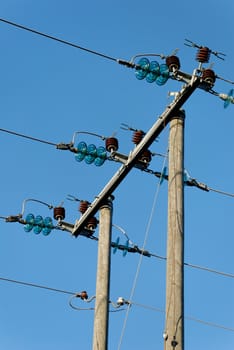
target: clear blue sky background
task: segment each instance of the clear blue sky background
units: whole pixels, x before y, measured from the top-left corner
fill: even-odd
[[[181,84],[171,80],[163,87],[136,80],[133,70],[121,66],[114,62],[18,29],[0,22],[1,64],[0,104],[1,128],[57,143],[62,142],[69,143],[75,131],[87,131],[109,136],[115,134],[119,139],[120,151],[126,154],[133,148],[131,132],[120,130],[121,122],[147,131],[169,103],[168,91],[180,91]],[[191,73],[197,66],[195,49],[184,46],[185,38],[227,55],[224,62],[212,55],[210,60],[217,75],[234,81],[233,17],[234,5],[231,0],[217,1],[125,1],[23,0],[1,0],[0,7],[1,17],[111,56],[128,60],[136,54],[144,52],[170,54],[177,48],[182,70]],[[41,200],[56,206],[63,201],[66,208],[66,221],[73,223],[78,218],[77,203],[66,200],[67,193],[91,202],[121,165],[109,161],[99,168],[76,162],[72,153],[58,150],[53,146],[42,144],[1,132],[1,186],[0,216],[7,216],[21,212],[23,200],[29,198]],[[0,280],[0,348],[6,350],[59,350],[92,349],[93,311],[76,311],[69,306],[69,295],[20,285]],[[47,237],[24,232],[23,225],[6,223],[0,220],[0,277],[29,282],[73,292],[87,290],[90,297],[95,295],[97,251],[97,243],[82,237],[75,239],[68,233],[55,230]],[[186,112],[185,147],[185,166],[191,176],[215,189],[233,193],[234,105],[224,110],[222,100],[200,90],[194,93],[184,107]],[[186,187],[185,192],[185,262],[233,273],[233,198],[216,193]],[[165,261],[145,257],[142,262],[132,301],[146,307],[132,306],[124,329],[125,311],[110,314],[109,337],[109,350],[117,350],[122,332],[121,350],[163,349],[164,313],[145,308],[152,307],[165,310]],[[185,316],[234,328],[233,279],[185,266]],[[158,189],[158,179],[134,169],[115,192],[113,223],[122,227],[136,244],[143,245],[155,196]],[[194,350],[200,349],[227,350],[234,348],[234,332],[185,319],[185,349]],[[119,251],[112,257],[110,299],[114,301],[120,296],[126,299],[130,297],[140,256],[128,254],[124,259]],[[166,256],[167,222],[167,183],[163,182],[160,188],[145,248],[156,254]],[[38,203],[28,202],[24,214],[52,216],[52,212]],[[167,151],[168,127],[151,147],[151,151],[163,153]],[[214,90],[226,94],[232,86],[221,80],[217,80]],[[102,145],[101,139],[79,134],[76,140]],[[156,156],[150,165],[151,169],[161,172],[164,160]],[[113,229],[113,240],[120,236],[122,245],[126,240],[117,229]],[[94,307],[94,303],[86,304],[76,300],[79,307]]]

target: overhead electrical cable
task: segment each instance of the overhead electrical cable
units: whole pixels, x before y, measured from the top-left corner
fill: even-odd
[[[207,192],[212,191],[217,193],[220,194],[234,198],[234,194],[232,193],[227,192],[212,188],[205,184],[197,181],[197,180],[193,178],[189,179],[184,183],[190,187],[196,187]],[[27,139],[38,142],[54,146],[58,148],[59,149],[64,149],[59,145],[63,146],[67,146],[67,144],[58,144],[48,141],[23,134],[17,132],[2,128],[0,128],[0,132],[3,132]],[[158,172],[156,172],[147,168],[143,170],[148,173],[152,174],[159,178],[163,180],[164,178],[167,179],[167,175],[163,175],[162,173]],[[89,134],[93,135],[98,136],[104,139],[105,138],[97,134],[83,131],[80,133],[85,134]]]
[[[226,276],[224,277],[234,278],[234,274],[220,271],[206,267],[189,263],[184,262],[184,265],[191,268],[202,270],[219,275]],[[151,256],[156,258],[162,260],[166,261],[167,259],[167,258],[156,254],[150,253]]]
[[[142,264],[143,254],[141,254],[139,260],[137,267],[135,276],[130,296],[130,300],[127,309],[122,329],[120,337],[118,346],[118,350],[120,350],[122,342],[126,327],[129,313],[130,309],[130,304],[134,294],[136,287],[140,271],[141,266]],[[146,229],[144,241],[142,250],[144,250],[148,239],[151,226],[153,217],[155,210],[158,198],[161,182],[161,178],[157,185],[152,205],[148,222]],[[165,156],[163,163],[162,170],[165,168],[165,164],[167,160]]]
[[[18,284],[31,287],[39,288],[55,292],[66,294],[73,295],[77,293],[69,291],[53,288],[46,286],[36,284],[22,281],[6,278],[0,277],[0,280],[4,281]]]
[[[110,60],[120,63],[123,61],[110,56],[96,51],[79,45],[73,43],[45,33],[38,31],[32,28],[27,27],[11,21],[1,18],[0,17],[0,21],[4,23],[15,27],[19,29],[27,31],[32,33],[46,38],[52,40],[62,43],[62,44],[70,46],[80,50],[86,51],[87,52],[104,58]]]
[[[71,291],[54,288],[47,286],[27,282],[8,278],[0,277],[0,281],[3,281],[21,285],[29,287],[39,288],[41,289],[59,293],[68,294],[73,296],[74,297],[78,296],[79,293],[73,292]],[[206,321],[189,316],[185,316],[186,319],[206,325],[212,327],[214,327],[232,332],[234,332],[234,328],[230,327],[223,326],[223,325],[211,322]],[[130,304],[134,306],[140,307],[146,309],[156,312],[162,313],[166,313],[163,309],[159,308],[149,305],[139,303],[132,301]],[[93,297],[89,299],[89,301],[94,299],[94,297]]]
[[[38,142],[47,144],[51,145],[56,146],[56,144],[49,141],[47,141],[40,139],[30,136],[15,132],[16,131],[11,131],[6,129],[0,128],[0,131],[11,134],[17,136],[24,138],[29,139],[33,141],[37,141]]]
[[[234,278],[234,274],[224,272],[220,271],[205,267],[201,266],[188,263],[185,262],[184,265],[189,267],[202,270],[213,273],[227,277],[232,278]]]
[[[230,327],[223,326],[223,325],[212,322],[210,322],[199,319],[189,316],[185,316],[185,319],[199,323],[212,327],[213,327],[226,330],[232,332],[234,332],[234,328]],[[153,306],[143,304],[132,302],[131,304],[136,306],[144,308],[150,310],[155,311],[153,312],[165,313],[165,311],[163,309],[157,308]]]
[[[234,197],[234,194],[219,190],[208,187],[208,190],[211,191],[216,192],[220,194],[232,197]]]

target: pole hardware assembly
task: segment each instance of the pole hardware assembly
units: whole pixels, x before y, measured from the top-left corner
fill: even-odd
[[[95,215],[103,201],[110,196],[135,165],[143,151],[145,151],[159,135],[169,122],[171,118],[182,106],[200,84],[200,78],[195,76],[192,81],[184,87],[183,87],[178,95],[174,101],[168,105],[166,109],[151,128],[145,135],[138,145],[137,145],[129,155],[126,163],[121,166],[120,168],[99,194],[79,220],[76,221],[72,234],[76,237],[80,234],[87,221],[91,216]]]

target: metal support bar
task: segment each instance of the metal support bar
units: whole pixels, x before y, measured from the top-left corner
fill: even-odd
[[[80,234],[81,230],[84,228],[87,221],[90,217],[94,216],[100,207],[104,200],[108,198],[118,186],[131,170],[135,165],[138,159],[142,152],[148,148],[166,126],[170,120],[175,114],[182,106],[200,84],[200,78],[195,76],[194,76],[189,84],[182,88],[173,102],[167,106],[165,110],[148,132],[147,132],[142,140],[130,154],[126,163],[120,167],[120,168],[111,179],[104,188],[99,194],[79,220],[76,221],[72,234],[76,237]]]

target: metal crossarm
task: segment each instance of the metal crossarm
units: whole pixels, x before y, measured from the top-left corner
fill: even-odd
[[[130,154],[126,163],[121,166],[119,170],[118,170],[91,204],[84,214],[82,215],[80,219],[75,222],[74,228],[72,233],[76,238],[85,226],[87,221],[90,217],[94,216],[99,209],[101,204],[110,196],[135,165],[138,159],[142,152],[148,148],[159,135],[166,126],[170,121],[175,114],[182,106],[200,84],[200,78],[196,76],[193,76],[190,83],[185,86],[181,90],[177,95],[174,101],[170,104],[169,104],[165,110],[148,132],[147,132],[142,140]]]

